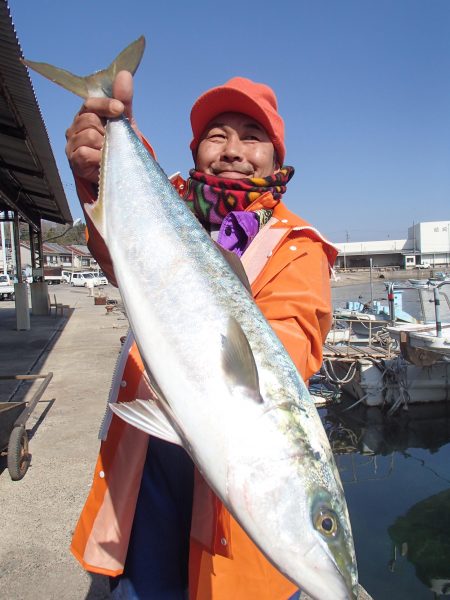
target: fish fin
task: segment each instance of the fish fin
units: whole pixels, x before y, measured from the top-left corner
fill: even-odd
[[[222,336],[223,359],[223,368],[232,385],[244,387],[251,392],[250,394],[258,403],[263,401],[260,390],[258,372],[254,356],[247,338],[236,318],[230,317],[228,321],[228,328],[226,336]]]
[[[26,59],[21,59],[22,63],[31,69],[53,82],[83,98],[88,98],[88,90],[86,78],[72,74],[72,73],[47,63],[31,61]]]
[[[155,401],[137,399],[131,402],[110,403],[111,410],[122,419],[129,424],[150,435],[177,445],[183,446],[183,442]]]
[[[102,70],[86,76],[79,76],[67,71],[47,63],[36,62],[25,59],[21,59],[23,64],[55,83],[83,98],[92,97],[112,97],[112,85],[116,75],[119,71],[124,70],[128,71],[133,75],[136,71],[142,58],[145,47],[145,38],[143,35],[125,48],[114,60],[107,69]]]
[[[104,186],[103,181],[105,169],[104,166],[104,157],[106,156],[105,147],[101,159],[99,180],[100,180],[98,196],[97,200],[91,203],[84,203],[84,210],[102,238],[106,240],[105,225],[105,218],[104,207],[103,192]]]
[[[243,265],[240,259],[234,252],[227,250],[221,246],[217,242],[213,242],[221,253],[232,269],[246,289],[252,296],[251,286],[246,273]]]

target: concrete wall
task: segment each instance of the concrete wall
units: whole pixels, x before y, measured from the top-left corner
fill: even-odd
[[[352,254],[353,253],[367,254],[380,252],[387,253],[395,253],[399,251],[403,251],[405,249],[407,241],[405,238],[400,240],[386,240],[378,241],[356,242],[339,243],[335,244],[341,253]]]
[[[422,254],[427,253],[432,253],[439,254],[450,253],[450,222],[444,222],[434,222],[420,223],[420,250]]]

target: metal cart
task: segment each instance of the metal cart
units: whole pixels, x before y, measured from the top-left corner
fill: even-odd
[[[25,426],[26,422],[38,403],[53,376],[52,371],[47,374],[17,375],[4,375],[0,376],[0,381],[8,380],[31,381],[38,379],[43,379],[42,383],[33,395],[30,401],[8,402],[0,402],[0,452],[7,452],[7,466],[12,480],[16,481],[22,479],[26,473],[30,464],[31,456],[28,450],[28,438]]]

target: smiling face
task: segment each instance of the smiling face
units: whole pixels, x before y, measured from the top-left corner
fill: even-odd
[[[279,170],[276,161],[274,147],[265,129],[255,120],[241,113],[222,113],[216,117],[208,124],[198,147],[196,158],[196,169],[206,174],[231,179],[253,178],[270,176]]]

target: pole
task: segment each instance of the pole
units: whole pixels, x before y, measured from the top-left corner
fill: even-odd
[[[438,337],[442,337],[442,326],[440,318],[440,299],[438,286],[435,286],[433,290],[434,294],[435,313],[436,327],[436,336]]]
[[[17,264],[17,261],[15,255],[15,251],[16,251],[14,243],[14,226],[12,221],[10,221],[10,238],[11,256],[11,260],[12,264]],[[19,241],[19,253],[20,251],[20,239]]]
[[[6,249],[5,246],[5,237],[4,224],[3,220],[0,224],[1,238],[2,249],[3,267],[3,272],[6,276],[7,272]]]
[[[14,225],[13,229],[14,241],[14,253],[15,259],[16,275],[18,283],[22,283],[23,281],[21,264],[20,247],[20,239],[19,220],[19,216],[16,211],[14,214]]]
[[[394,297],[395,299],[394,292],[394,285],[396,285],[392,282],[389,282],[387,292],[388,290],[388,297],[389,309],[391,325],[395,322],[395,308]]]
[[[372,310],[373,308],[373,290],[372,273],[373,259],[371,258],[369,259],[370,263],[370,287],[371,305]]]

